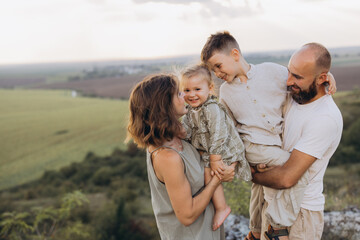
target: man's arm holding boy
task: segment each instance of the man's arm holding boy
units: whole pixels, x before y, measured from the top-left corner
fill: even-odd
[[[298,150],[294,149],[291,154],[290,158],[284,165],[271,167],[268,171],[264,171],[265,165],[259,166],[259,168],[254,168],[253,177],[253,182],[259,184],[269,187],[277,189],[284,189],[289,188],[295,185],[301,177],[310,167],[314,163],[317,158],[314,157]]]
[[[295,185],[302,176],[311,166],[316,160],[322,158],[322,157],[332,143],[329,139],[333,139],[333,130],[337,129],[336,124],[333,119],[332,119],[327,116],[321,116],[306,124],[301,137],[295,146],[288,160],[284,165],[272,167],[265,171],[263,171],[264,165],[253,169],[253,182],[276,189],[282,189],[289,188]]]

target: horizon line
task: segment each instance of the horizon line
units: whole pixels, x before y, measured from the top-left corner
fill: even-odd
[[[47,61],[24,62],[12,63],[0,63],[0,67],[12,66],[27,65],[35,65],[58,64],[76,64],[99,63],[111,62],[134,61],[151,61],[171,59],[195,57],[197,55],[199,56],[201,54],[194,54],[190,54],[162,56],[151,57],[135,58],[112,58],[114,59],[109,58],[89,59],[69,60]],[[294,51],[296,49],[279,49],[275,50],[268,50],[250,51],[243,54],[244,56],[248,55],[266,53],[277,53]],[[360,48],[360,45],[355,45],[351,46],[346,46],[332,47],[328,48],[330,52],[333,50],[337,50],[349,48]]]

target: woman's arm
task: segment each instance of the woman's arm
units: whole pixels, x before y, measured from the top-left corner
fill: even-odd
[[[196,220],[205,209],[209,203],[215,190],[220,183],[220,181],[217,177],[213,177],[209,183],[206,186],[202,192],[195,197],[192,198],[191,187],[184,173],[184,165],[182,159],[174,150],[164,149],[153,158],[153,164],[155,172],[160,181],[164,182],[175,213],[179,221],[186,226],[190,225]]]

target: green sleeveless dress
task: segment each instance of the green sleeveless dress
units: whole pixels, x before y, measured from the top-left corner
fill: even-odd
[[[162,240],[214,240],[225,239],[224,229],[223,226],[215,231],[212,231],[211,227],[214,214],[214,208],[212,202],[210,202],[202,214],[201,214],[196,221],[189,226],[184,226],[177,218],[173,209],[164,183],[160,182],[154,171],[151,159],[152,153],[158,149],[151,152],[147,151],[147,167],[148,177],[151,193],[151,197],[152,205],[160,236]],[[174,150],[180,155],[184,163],[185,169],[185,174],[190,184],[192,195],[195,196],[204,188],[204,165],[203,161],[200,161],[200,156],[196,149],[190,144],[182,140],[183,148],[182,153],[170,147],[166,147]]]

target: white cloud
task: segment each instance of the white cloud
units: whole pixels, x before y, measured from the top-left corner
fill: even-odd
[[[257,13],[255,8],[254,10],[249,4],[245,0],[245,4],[239,5],[240,4],[232,5],[225,5],[222,3],[217,2],[213,1],[211,1],[208,3],[203,5],[202,11],[199,13],[205,18],[219,18],[217,17],[234,18],[245,17],[253,15]]]
[[[206,2],[202,0],[133,0],[134,3],[140,3],[140,4],[152,2],[164,3],[173,4],[188,4],[196,2]],[[213,0],[208,0],[206,1],[210,2]]]
[[[0,63],[39,61],[85,60],[153,57],[188,54],[199,54],[203,45],[210,34],[223,30],[228,30],[238,39],[243,52],[266,50],[296,48],[309,41],[318,41],[329,47],[348,45],[360,45],[360,31],[356,31],[360,23],[360,2],[353,0],[338,1],[334,0],[318,1],[290,0],[219,0],[193,1],[179,0],[175,1],[111,0],[54,0],[50,1],[40,0],[13,0],[2,3],[0,10],[0,27],[3,37],[0,43]]]

